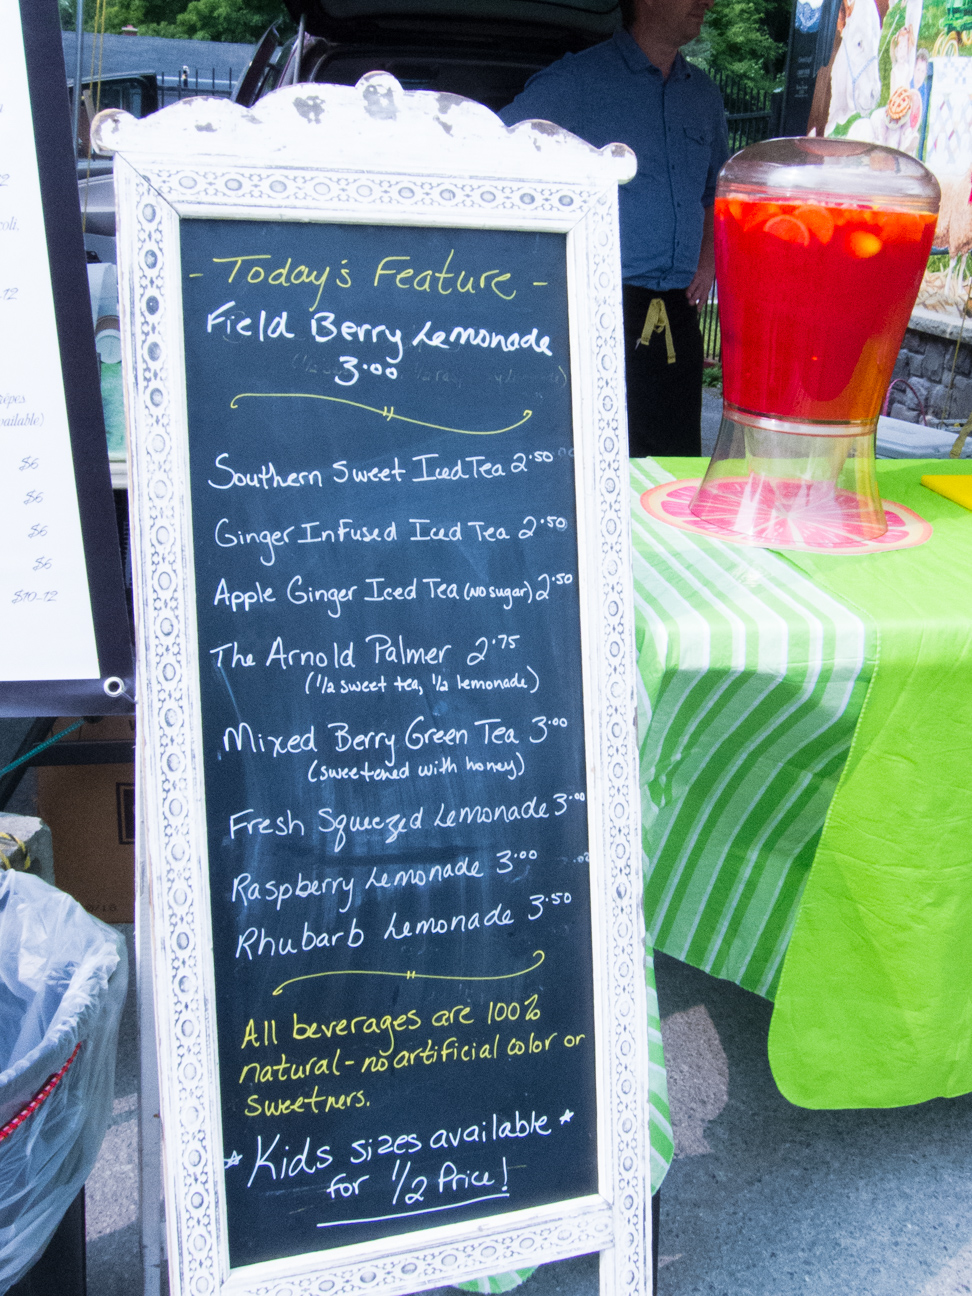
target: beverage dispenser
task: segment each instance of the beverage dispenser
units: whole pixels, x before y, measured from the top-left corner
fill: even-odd
[[[689,507],[692,515],[720,531],[745,536],[752,542],[789,547],[872,540],[887,530],[873,467],[878,416],[929,255],[940,198],[939,184],[915,158],[890,148],[844,139],[793,138],[766,141],[746,148],[729,160],[719,176],[715,206],[715,236],[724,383],[723,420],[709,468]]]

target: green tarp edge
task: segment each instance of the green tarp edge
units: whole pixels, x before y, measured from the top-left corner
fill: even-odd
[[[933,523],[936,532],[925,546],[874,557],[842,558],[787,552],[788,559],[839,598],[868,609],[879,626],[878,665],[812,867],[781,978],[768,1042],[771,1066],[780,1089],[790,1101],[813,1108],[900,1106],[972,1091],[972,513],[920,485],[922,473],[969,472],[960,461],[895,461],[878,464],[881,495],[906,505]]]
[[[812,866],[780,979],[769,1036],[769,1059],[777,1084],[791,1103],[815,1109],[901,1106],[972,1091],[972,513],[919,485],[922,473],[969,472],[962,461],[879,461],[881,496],[907,505],[934,524],[934,537],[918,548],[877,555],[843,557],[776,551],[833,595],[868,617],[876,625],[878,664]],[[698,475],[698,461],[665,461],[677,476]]]

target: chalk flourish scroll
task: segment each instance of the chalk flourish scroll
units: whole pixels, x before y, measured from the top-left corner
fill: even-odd
[[[536,961],[530,967],[514,972],[489,976],[471,976],[450,974],[446,975],[421,973],[411,970],[402,972],[396,971],[346,969],[320,972],[292,978],[282,983],[272,991],[273,996],[278,996],[287,986],[303,981],[323,977],[350,975],[395,977],[409,980],[418,979],[429,979],[453,981],[474,981],[478,982],[499,981],[521,977],[539,968],[546,958],[542,949],[533,952],[533,957]]]
[[[238,394],[230,401],[230,408],[236,410],[241,400],[260,398],[273,399],[308,399],[343,404],[375,414],[387,421],[395,420],[435,430],[473,436],[493,436],[514,430],[528,421],[532,416],[532,410],[524,410],[522,418],[517,422],[505,428],[486,430],[461,429],[439,425],[401,415],[395,412],[394,406],[375,407],[347,399],[315,393],[269,392],[247,392]]]

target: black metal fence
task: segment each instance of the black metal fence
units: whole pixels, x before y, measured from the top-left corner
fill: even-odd
[[[85,78],[82,83],[82,102],[79,115],[78,157],[85,158],[90,155],[90,124],[96,114],[103,109],[118,108],[140,119],[182,98],[198,95],[230,97],[234,84],[234,70],[230,68],[192,69],[185,65],[179,74],[134,72]],[[74,86],[73,79],[68,79],[68,93],[73,105]]]
[[[199,95],[225,97],[230,97],[234,84],[234,69],[230,68],[218,69],[214,67],[210,69],[190,68],[186,65],[179,74],[157,74],[160,109],[184,98]]]
[[[700,327],[702,332],[704,352],[704,360],[710,365],[721,363],[721,332],[718,307],[718,284],[714,283],[707,300],[700,314]]]
[[[769,91],[755,89],[732,75],[711,69],[709,74],[719,87],[722,93],[728,125],[730,154],[750,144],[766,138],[770,135],[773,110],[773,94]]]
[[[770,137],[773,132],[774,101],[771,92],[755,89],[730,74],[712,70],[709,74],[721,90],[726,111],[730,153],[734,153],[748,145]],[[719,363],[721,356],[721,334],[718,309],[718,287],[715,283],[700,316],[705,360],[711,364]]]

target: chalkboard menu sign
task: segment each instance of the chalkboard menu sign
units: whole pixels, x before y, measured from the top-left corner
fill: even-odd
[[[134,126],[116,113],[98,127],[119,149],[122,294],[129,306],[141,670],[147,701],[144,796],[150,827],[170,1224],[177,1285],[205,1263],[231,1291],[278,1291],[263,1279],[319,1274],[321,1291],[369,1285],[400,1292],[600,1249],[609,1289],[645,1290],[647,1123],[631,662],[617,339],[616,183],[628,161],[557,134],[562,183],[529,184],[541,131],[508,132],[484,108],[451,100],[453,143],[467,157],[433,155],[450,178],[422,174],[421,131],[444,105],[375,73],[355,89],[293,87],[260,108],[301,124],[332,109],[352,131],[378,130],[399,169],[342,174],[333,136],[318,143],[321,165],[261,167],[258,155],[200,162],[173,162],[187,112]],[[242,111],[198,101],[188,110],[196,137],[241,129]],[[473,131],[489,140],[492,180],[469,174]]]
[[[232,1264],[401,1232],[402,1221],[493,1213],[596,1192],[593,980],[564,235],[549,233],[185,220],[181,231],[197,625],[200,638],[202,713],[224,1144],[238,1161],[226,1178]],[[300,1181],[299,1208],[278,1190],[280,1170]]]

